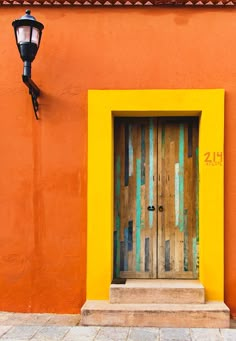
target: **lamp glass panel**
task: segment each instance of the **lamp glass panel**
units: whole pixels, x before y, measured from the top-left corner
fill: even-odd
[[[20,26],[22,27],[18,27],[16,31],[17,39],[17,43],[19,44],[27,42],[30,42],[30,38],[31,28],[30,26]]]
[[[32,43],[35,43],[38,47],[39,39],[39,29],[33,27],[32,36],[32,40],[31,38]]]

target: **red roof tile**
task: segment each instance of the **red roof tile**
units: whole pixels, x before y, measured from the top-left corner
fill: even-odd
[[[0,6],[18,6],[23,5],[27,6],[31,5],[38,6],[180,6],[208,6],[218,7],[223,6],[236,6],[236,0],[0,0]]]

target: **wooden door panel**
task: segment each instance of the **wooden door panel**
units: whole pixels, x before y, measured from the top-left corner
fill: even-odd
[[[198,278],[198,215],[198,124],[197,119],[191,118],[189,119],[160,119],[158,126],[158,205],[164,207],[163,212],[158,212],[158,278]]]
[[[198,278],[198,180],[198,120],[194,118],[137,118],[116,118],[114,125],[114,176],[115,198],[114,220],[115,224],[114,231],[114,277],[135,278],[156,278],[158,273],[158,278]],[[154,206],[156,211],[148,211],[147,206]],[[158,207],[163,206],[163,212],[159,212]]]
[[[114,275],[117,279],[119,277],[132,278],[151,278],[156,277],[157,265],[156,266],[157,224],[156,211],[148,211],[146,207],[151,206],[156,207],[157,188],[156,184],[157,164],[157,126],[156,119],[152,118],[116,118],[114,123],[115,177],[115,206],[114,219],[115,223],[114,236]]]

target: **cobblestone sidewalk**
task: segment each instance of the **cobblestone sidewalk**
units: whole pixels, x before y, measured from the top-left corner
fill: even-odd
[[[25,340],[40,341],[51,341],[55,340],[72,341],[196,341],[217,341],[219,340],[236,341],[236,322],[232,320],[231,329],[204,329],[196,328],[192,329],[174,328],[130,328],[118,327],[114,328],[108,327],[84,327],[79,325],[80,321],[80,315],[74,315],[39,314],[0,313],[0,340],[11,341],[21,341]]]

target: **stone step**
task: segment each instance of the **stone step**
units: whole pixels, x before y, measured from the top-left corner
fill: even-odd
[[[112,304],[108,301],[86,301],[81,310],[81,324],[85,326],[111,326],[134,327],[148,327],[173,328],[229,328],[230,324],[230,316],[228,307],[222,302],[208,302],[205,304],[125,304]]]
[[[205,303],[205,291],[203,285],[197,280],[179,280],[151,279],[146,280],[144,279],[127,279],[126,284],[111,284],[110,289],[110,303],[120,303],[124,304],[129,303],[136,303],[151,304],[155,303],[157,304],[161,303],[168,304],[178,303],[193,304],[201,304]]]

